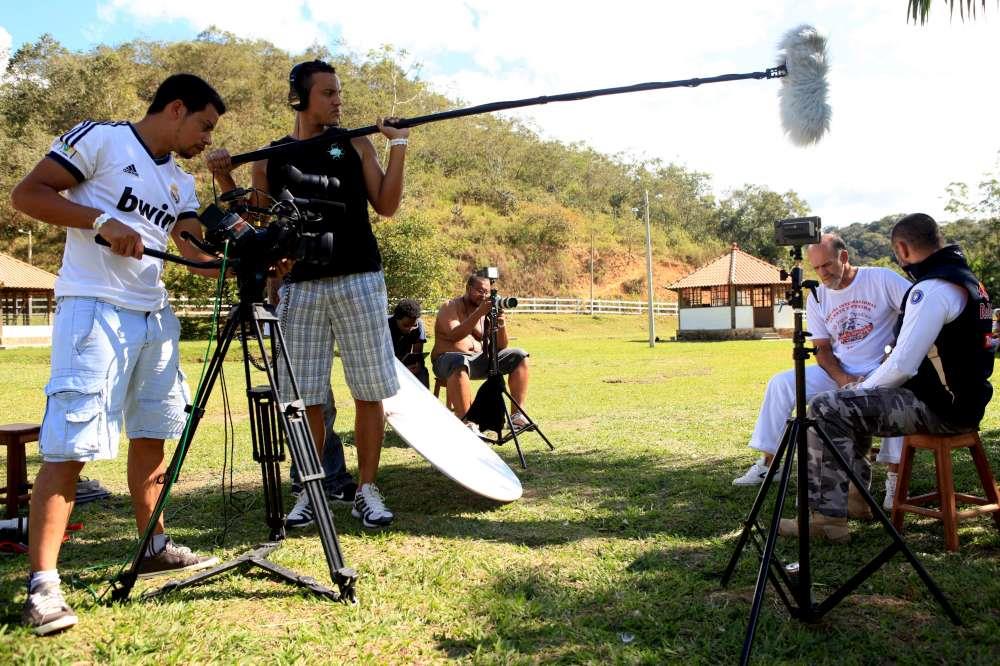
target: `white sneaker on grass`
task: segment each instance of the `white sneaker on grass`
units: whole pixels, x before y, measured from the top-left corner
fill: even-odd
[[[314,523],[314,515],[313,508],[309,499],[308,493],[303,491],[299,495],[293,508],[287,515],[285,519],[285,525],[286,529],[296,529],[308,527]]]
[[[769,466],[765,464],[763,458],[759,458],[749,469],[744,475],[733,480],[732,485],[737,486],[753,486],[760,485],[764,480],[769,470]],[[780,473],[780,466],[776,473]]]
[[[375,483],[365,483],[360,486],[355,497],[352,512],[352,516],[361,520],[363,526],[367,528],[375,528],[387,526],[392,522],[394,515],[386,506],[384,498]]]

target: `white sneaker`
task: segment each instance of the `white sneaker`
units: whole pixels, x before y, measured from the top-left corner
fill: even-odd
[[[394,515],[386,506],[382,494],[374,483],[366,483],[360,486],[355,497],[352,512],[353,517],[361,519],[363,527],[374,528],[386,526],[392,522]]]
[[[307,492],[303,491],[299,495],[293,508],[287,515],[285,519],[285,529],[293,529],[304,528],[313,524],[314,520],[314,512]]]
[[[511,412],[510,418],[513,425],[515,429],[521,429],[528,426],[529,424],[528,418],[521,411]]]
[[[744,475],[733,480],[732,485],[737,486],[753,486],[760,485],[764,480],[768,472],[769,468],[764,462],[764,458],[760,458],[754,463]],[[776,473],[780,473],[780,466]]]
[[[885,496],[882,507],[887,511],[892,511],[895,497],[898,477],[898,473],[888,472],[885,483]]]

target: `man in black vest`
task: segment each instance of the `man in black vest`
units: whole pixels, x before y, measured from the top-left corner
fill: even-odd
[[[379,119],[376,124],[388,142],[388,162],[384,172],[371,139],[363,137],[310,144],[253,165],[253,187],[277,199],[284,188],[297,197],[327,199],[344,203],[345,211],[326,210],[323,230],[334,233],[334,253],[329,264],[297,262],[286,277],[278,308],[293,369],[306,410],[310,428],[321,458],[325,436],[323,405],[328,393],[335,340],[356,408],[355,432],[360,482],[351,512],[367,528],[387,526],[394,519],[375,483],[384,431],[382,400],[395,394],[399,387],[387,321],[388,303],[380,253],[368,214],[369,202],[377,214],[388,217],[396,213],[402,198],[405,155],[409,130],[391,127]],[[296,112],[294,133],[271,143],[275,145],[312,138],[341,123],[341,83],[332,66],[318,59],[296,65],[289,74],[289,104]],[[209,165],[223,189],[235,188],[228,154],[219,150],[210,156]],[[298,183],[288,166],[307,174],[334,176],[340,187],[327,193]],[[286,518],[286,527],[299,528],[313,524],[313,510],[304,492]],[[290,386],[284,364],[279,364],[279,386]]]
[[[991,336],[992,311],[986,290],[973,273],[958,245],[945,245],[936,222],[927,214],[915,213],[900,219],[891,230],[891,244],[897,260],[914,282],[901,303],[902,312],[896,326],[896,345],[881,366],[860,383],[819,395],[809,402],[809,411],[862,481],[870,481],[870,467],[866,457],[871,435],[894,436],[915,433],[948,434],[975,431],[992,396],[991,376],[994,359]],[[817,435],[809,429],[808,491],[811,516],[810,533],[834,542],[849,541],[847,521],[848,478],[825,450]],[[798,534],[797,520],[782,519],[779,533],[790,537]]]

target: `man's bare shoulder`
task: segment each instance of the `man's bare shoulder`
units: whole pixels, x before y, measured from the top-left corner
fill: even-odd
[[[457,317],[458,311],[458,304],[462,297],[458,297],[445,302],[439,309],[437,315],[438,319],[445,318],[443,317],[453,318]]]

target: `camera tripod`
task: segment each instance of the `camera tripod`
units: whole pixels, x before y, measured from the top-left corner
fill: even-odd
[[[486,381],[477,393],[476,397],[465,418],[478,424],[482,430],[493,430],[496,434],[496,438],[482,437],[484,441],[497,446],[513,440],[522,468],[526,470],[526,462],[518,438],[520,434],[533,431],[537,432],[550,449],[555,449],[538,425],[508,391],[505,380],[499,368],[497,335],[500,310],[499,300],[493,278],[489,278],[491,286],[490,300],[492,304],[490,310],[485,317],[484,328],[483,353],[487,355],[489,369]],[[505,396],[524,417],[528,423],[518,429],[513,423]],[[509,428],[507,435],[502,433],[505,422]]]
[[[727,587],[740,558],[749,541],[759,551],[761,559],[741,657],[741,664],[748,664],[765,591],[769,581],[791,616],[803,622],[816,622],[837,605],[897,553],[901,552],[954,624],[961,625],[960,619],[942,592],[913,553],[869,491],[815,420],[806,415],[805,378],[805,362],[816,350],[804,347],[809,332],[803,331],[804,290],[812,290],[815,298],[816,281],[802,281],[802,245],[795,245],[791,252],[796,264],[790,274],[782,270],[782,278],[791,277],[791,285],[787,292],[787,300],[794,310],[794,361],[796,396],[795,416],[788,419],[779,446],[747,518],[721,582],[723,587]],[[892,541],[885,549],[820,603],[814,602],[810,561],[810,512],[807,483],[808,474],[807,431],[813,429],[825,449],[849,478]],[[787,494],[793,461],[797,458],[798,563],[786,566],[775,554],[779,523]],[[781,475],[773,513],[766,533],[757,519],[780,467]]]
[[[214,386],[222,371],[224,361],[233,339],[239,336],[241,342],[254,458],[261,466],[265,507],[265,521],[270,531],[269,540],[235,559],[144,594],[150,597],[198,584],[226,572],[240,568],[258,567],[277,579],[306,588],[315,594],[339,601],[355,602],[356,572],[345,565],[322,484],[325,477],[306,418],[306,412],[292,371],[279,320],[271,306],[261,304],[266,272],[250,262],[235,260],[240,301],[232,307],[196,396],[196,404],[187,406],[191,414],[189,427],[176,449],[164,476],[172,480],[179,473]],[[331,579],[338,589],[327,588],[316,580],[270,562],[266,557],[279,547],[285,535],[279,463],[285,459],[284,450],[286,442],[301,473],[301,479],[313,508]],[[152,530],[148,528],[129,568],[118,575],[112,586],[112,600],[127,600],[138,577],[138,568],[152,538]],[[266,386],[252,386],[249,341],[255,339],[268,382]],[[286,402],[279,398],[275,363],[278,359],[287,366],[292,399]],[[150,255],[196,267],[214,267],[219,262],[193,262],[170,254],[148,251]],[[170,485],[165,482],[149,522],[155,524],[163,512]],[[264,339],[265,326],[270,330],[270,353]]]

